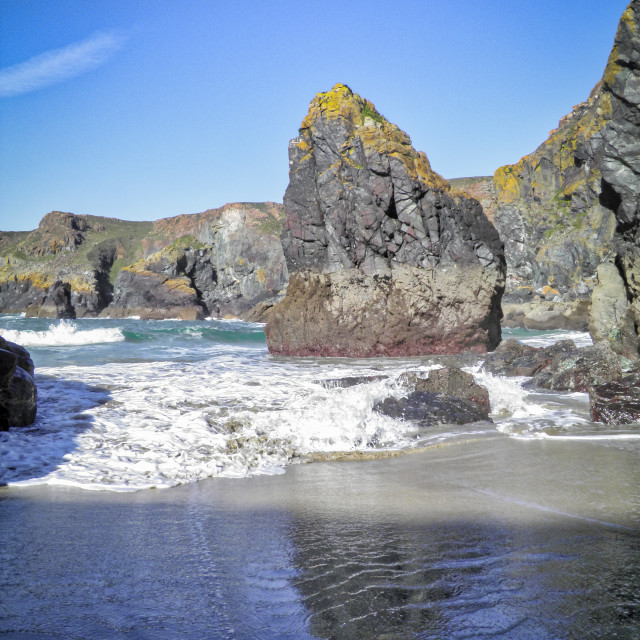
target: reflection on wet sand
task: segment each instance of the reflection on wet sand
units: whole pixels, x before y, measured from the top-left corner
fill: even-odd
[[[48,488],[0,489],[0,583],[2,590],[0,633],[42,638],[229,638],[292,639],[519,638],[635,638],[640,618],[640,469],[635,451],[597,445],[540,442],[524,443],[501,437],[386,460],[298,465],[279,476],[209,481],[168,490],[118,494]]]

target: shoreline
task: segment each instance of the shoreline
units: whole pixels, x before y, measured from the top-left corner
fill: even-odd
[[[80,504],[186,504],[198,496],[227,509],[240,511],[255,508],[312,510],[325,515],[331,513],[330,502],[339,495],[344,504],[339,510],[342,516],[360,510],[356,502],[378,489],[381,493],[373,511],[377,517],[391,517],[401,522],[412,512],[412,516],[441,517],[438,509],[410,509],[403,497],[411,486],[411,494],[424,489],[426,498],[434,498],[439,509],[444,507],[441,497],[447,495],[446,515],[470,515],[470,504],[481,504],[484,515],[539,521],[573,519],[627,529],[640,535],[640,471],[636,451],[602,445],[592,441],[521,440],[499,435],[439,443],[402,451],[384,451],[361,455],[357,452],[341,454],[316,454],[312,463],[291,464],[280,474],[260,474],[242,478],[214,477],[165,488],[128,491],[88,490],[70,486],[50,485],[0,486],[0,501],[20,499],[39,502],[76,502]],[[345,494],[347,479],[358,489]],[[603,482],[607,490],[608,504],[602,502]],[[567,476],[573,478],[570,486],[565,484]],[[302,487],[313,491],[299,493]],[[365,503],[372,509],[374,502]]]

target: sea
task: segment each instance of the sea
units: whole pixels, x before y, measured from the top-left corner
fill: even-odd
[[[262,324],[213,319],[196,322],[125,319],[52,320],[0,315],[0,335],[28,348],[36,366],[39,411],[34,426],[0,432],[0,638],[320,638],[324,639],[469,638],[640,638],[640,425],[609,426],[591,422],[588,395],[523,389],[525,379],[490,375],[479,357],[362,359],[281,357],[268,354]],[[444,364],[459,365],[490,391],[491,421],[424,429],[374,411],[375,402],[408,393],[400,377],[409,370],[427,375]],[[591,344],[588,333],[505,329],[502,336],[540,347],[571,337],[579,347]],[[357,376],[369,381],[345,387],[340,380]]]

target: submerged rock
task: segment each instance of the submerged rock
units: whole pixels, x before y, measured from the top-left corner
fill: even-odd
[[[321,385],[328,389],[335,388],[348,388],[359,385],[382,381],[389,378],[385,375],[371,375],[369,376],[349,376],[341,378],[329,379],[320,381]]]
[[[589,397],[592,416],[594,421],[610,424],[627,424],[640,422],[640,374],[636,373],[617,380],[589,387]]]
[[[489,395],[487,389],[476,383],[472,375],[455,367],[447,367],[429,372],[428,378],[412,372],[405,374],[399,379],[402,383],[416,391],[442,394],[470,402],[488,416],[491,410]]]
[[[37,391],[34,379],[34,365],[27,350],[19,345],[8,341],[0,337],[0,430],[5,430],[13,426],[29,426],[35,419],[37,408]]]
[[[272,311],[265,331],[270,352],[278,354],[367,357],[459,352],[468,349],[482,352],[496,347],[500,340],[500,298],[503,292],[505,268],[501,241],[476,200],[451,195],[448,183],[432,170],[425,155],[414,150],[407,135],[377,112],[374,106],[340,83],[330,91],[316,95],[296,137],[289,143],[290,181],[284,199],[286,222],[282,238],[290,279],[285,298]]]
[[[373,406],[376,411],[389,417],[398,418],[413,422],[419,427],[431,427],[444,424],[465,424],[489,419],[487,412],[481,409],[469,401],[443,394],[423,391],[414,391],[402,398],[387,398]]]

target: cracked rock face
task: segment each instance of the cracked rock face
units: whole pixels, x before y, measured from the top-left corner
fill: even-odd
[[[414,150],[408,136],[378,113],[373,105],[339,83],[331,91],[316,95],[299,131],[300,135],[289,143],[290,182],[284,197],[286,220],[282,240],[291,279],[284,300],[273,309],[265,332],[270,351],[277,354],[349,356],[362,357],[432,353],[454,353],[469,349],[481,352],[495,348],[500,340],[500,300],[504,286],[505,270],[502,242],[476,200],[451,195],[448,183],[431,169],[427,156]]]
[[[285,285],[288,276],[280,242],[276,234],[259,226],[255,218],[258,213],[250,205],[226,205],[216,216],[202,214],[190,219],[185,217],[163,221],[166,226],[181,225],[181,231],[190,231],[193,235],[183,235],[170,245],[129,266],[122,268],[115,279],[113,301],[103,314],[113,317],[136,315],[143,318],[156,319],[176,317],[191,320],[200,319],[206,316],[227,317],[246,317],[255,307],[274,300]],[[177,233],[170,228],[164,232]]]
[[[526,285],[535,289],[550,285],[562,294],[592,289],[594,305],[589,322],[594,342],[607,342],[619,353],[637,355],[640,320],[640,0],[633,0],[622,15],[605,71],[588,100],[574,107],[538,149],[515,164],[499,168],[494,175],[493,183],[497,204],[495,223],[504,241],[508,268],[507,291]]]

